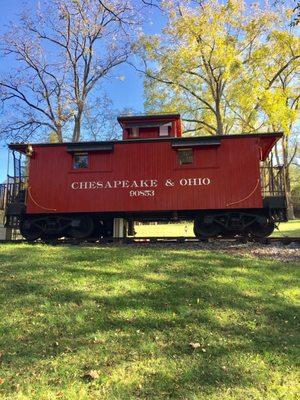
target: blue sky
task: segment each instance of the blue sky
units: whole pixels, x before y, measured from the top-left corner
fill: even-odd
[[[127,65],[122,65],[114,70],[111,78],[105,80],[103,87],[113,102],[113,108],[118,109],[131,108],[139,112],[143,112],[143,80],[133,68]],[[5,29],[5,25],[11,21],[15,21],[19,13],[23,10],[24,4],[27,4],[26,9],[34,9],[39,0],[27,0],[25,3],[21,0],[0,0],[0,29],[2,33]],[[153,8],[143,27],[144,31],[148,33],[159,33],[162,27],[164,22],[160,14]],[[0,142],[0,183],[6,178],[7,160],[7,148],[6,144]],[[4,59],[0,59],[0,71],[4,71],[12,66]],[[124,81],[117,78],[121,76],[125,76]]]

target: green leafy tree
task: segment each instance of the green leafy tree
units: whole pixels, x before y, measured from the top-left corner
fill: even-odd
[[[141,36],[138,48],[143,60],[143,66],[138,69],[145,74],[146,110],[162,108],[167,111],[179,108],[183,113],[187,132],[218,134],[245,132],[255,132],[270,126],[270,114],[280,116],[271,110],[282,109],[281,120],[286,128],[296,114],[286,106],[283,110],[278,103],[285,102],[276,84],[286,70],[295,69],[299,66],[299,39],[291,32],[275,30],[284,17],[272,8],[262,9],[256,4],[249,8],[244,1],[226,1],[210,0],[196,3],[187,1],[175,2],[170,1],[164,6],[169,20],[161,36]],[[285,53],[281,56],[279,39],[290,43],[285,46]],[[295,82],[290,80],[289,85]]]
[[[299,120],[300,92],[300,39],[282,27],[279,29],[274,29],[270,34],[268,38],[268,42],[265,48],[265,62],[261,64],[261,72],[262,76],[272,76],[272,80],[268,81],[268,85],[262,92],[259,99],[259,104],[265,116],[268,129],[275,131],[283,131],[284,135],[281,142],[281,149],[276,148],[277,162],[284,165],[286,191],[289,217],[294,218],[292,195],[292,187],[290,175],[291,165],[298,152],[297,133],[297,124]],[[278,154],[279,150],[281,154]]]

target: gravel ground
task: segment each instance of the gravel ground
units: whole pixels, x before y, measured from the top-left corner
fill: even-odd
[[[226,241],[219,241],[217,242],[210,242],[188,243],[177,244],[173,243],[149,244],[143,244],[139,246],[167,247],[166,246],[173,248],[180,249],[185,247],[202,250],[206,250],[223,252],[240,256],[251,256],[261,258],[265,258],[276,261],[293,262],[300,262],[300,243],[296,242],[293,242],[287,245],[280,242],[274,242],[270,244],[263,244],[250,242],[246,243],[241,243]],[[137,246],[137,244],[133,244],[133,246]]]
[[[248,255],[261,258],[261,257],[270,259],[278,261],[291,262],[300,261],[300,244],[293,242],[287,246],[283,244],[278,242],[267,245],[253,243],[229,245],[225,248],[221,249],[231,254]]]

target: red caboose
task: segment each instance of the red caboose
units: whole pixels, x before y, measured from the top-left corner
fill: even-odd
[[[122,218],[130,222],[137,220],[195,220],[195,236],[206,237],[241,235],[264,236],[271,234],[274,228],[274,222],[286,220],[286,206],[280,171],[263,165],[276,141],[281,137],[282,133],[189,137],[182,137],[180,114],[166,114],[165,115],[121,116],[118,120],[123,130],[123,140],[118,141],[41,144],[13,144],[9,146],[11,150],[25,155],[28,161],[27,166],[28,176],[25,180],[21,174],[15,174],[7,208],[7,225],[19,223],[22,234],[29,240],[54,238],[64,236],[81,238],[111,236],[114,218]]]

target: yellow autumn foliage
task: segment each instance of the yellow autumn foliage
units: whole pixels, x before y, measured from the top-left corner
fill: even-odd
[[[144,60],[151,61],[145,82],[146,109],[151,110],[157,109],[182,110],[187,119],[196,121],[194,133],[236,133],[244,131],[252,132],[273,126],[288,132],[298,116],[298,110],[293,101],[299,93],[300,39],[287,25],[282,15],[288,15],[288,10],[284,13],[268,6],[264,7],[257,3],[250,5],[244,0],[208,0],[198,5],[191,1],[170,1],[163,2],[168,18],[168,22],[161,36],[150,37],[146,35],[142,38]],[[187,130],[192,132],[190,121]]]

